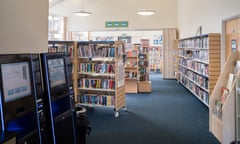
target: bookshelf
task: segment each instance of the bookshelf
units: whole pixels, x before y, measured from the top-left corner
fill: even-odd
[[[219,77],[213,90],[210,98],[209,109],[209,129],[210,131],[220,142],[225,144],[233,142],[235,139],[235,131],[236,127],[235,120],[236,120],[235,113],[235,95],[238,96],[238,94],[236,94],[236,90],[238,90],[238,85],[236,88],[236,80],[239,80],[239,77],[235,78],[229,88],[229,91],[225,100],[223,102],[221,98],[223,94],[222,89],[228,85],[230,72],[234,74],[234,69],[236,61],[240,59],[239,54],[239,52],[235,52],[230,55],[226,61]]]
[[[136,45],[138,50],[138,76],[139,74],[138,81],[138,92],[151,92],[151,81],[149,79],[149,45],[145,43],[147,41],[145,40],[144,39],[144,43],[141,41],[142,44],[138,45]]]
[[[235,119],[236,123],[236,135],[235,133],[236,137],[236,141],[239,142],[240,142],[240,76],[238,73],[236,81],[236,101],[235,106],[236,112],[235,117],[236,115],[236,121]]]
[[[179,80],[178,69],[178,64],[179,60],[178,55],[178,49],[179,51],[178,46],[178,40],[175,40],[174,42],[173,57],[173,65],[174,75],[176,80]]]
[[[125,85],[124,87],[125,80],[123,57],[124,47],[124,43],[120,41],[112,42],[114,41],[108,41],[104,42],[104,41],[99,42],[89,41],[84,42],[78,42],[77,55],[77,74],[78,88],[77,86],[78,91],[77,96],[78,94],[78,104],[91,107],[98,107],[113,108],[115,117],[118,117],[120,108],[124,108],[126,111]]]
[[[178,40],[178,81],[197,97],[201,101],[207,106],[209,106],[209,97],[211,94],[220,73],[220,65],[221,59],[220,52],[220,34],[216,33],[210,33],[205,35],[192,37]]]
[[[160,73],[161,71],[161,65],[160,67],[161,63],[161,58],[160,51],[161,47],[159,46],[150,46],[149,49],[149,64],[150,72]]]
[[[135,44],[134,46],[133,44],[133,49],[131,49],[126,52],[125,67],[125,92],[128,93],[136,93],[138,92],[138,88],[137,84],[138,80],[138,51]]]

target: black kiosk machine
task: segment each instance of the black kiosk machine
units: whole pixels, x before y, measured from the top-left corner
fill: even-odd
[[[73,93],[72,78],[72,72],[71,61],[70,57],[66,54],[62,53],[42,53],[41,56],[41,64],[43,76],[44,86],[44,104],[47,112],[46,113],[47,124],[50,129],[48,129],[49,140],[51,144],[77,144],[76,140],[75,119],[74,113],[75,113]]]
[[[7,55],[0,55],[0,107],[1,127],[1,131],[8,131],[17,133],[17,144],[37,144],[41,143],[39,135],[39,129],[37,112],[36,103],[36,95],[35,97],[36,92],[34,86],[34,80],[32,70],[32,63],[30,55],[18,54],[11,54]]]

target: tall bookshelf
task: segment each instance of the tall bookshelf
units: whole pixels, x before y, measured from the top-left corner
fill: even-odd
[[[198,36],[186,38],[178,40],[178,62],[179,60],[178,66],[179,82],[184,86],[191,92],[202,102],[207,106],[209,106],[209,97],[211,94],[220,73],[220,64],[221,60],[220,51],[220,34],[216,33],[209,33],[209,34]]]
[[[138,91],[138,84],[137,86],[138,82],[138,51],[135,44],[134,46],[133,44],[133,48],[131,49],[126,52],[125,67],[125,89],[126,93],[137,93]]]
[[[234,74],[234,70],[235,64],[237,60],[240,60],[240,57],[239,52],[235,52],[230,55],[225,63],[220,75],[213,90],[210,98],[209,109],[209,129],[212,134],[222,143],[225,144],[229,144],[235,140],[236,132],[235,133],[236,127],[236,123],[235,125],[236,118],[235,109],[236,101],[235,97],[238,96],[238,85],[236,88],[236,84],[238,84],[239,76],[234,76],[237,77],[233,79],[232,82],[229,79],[230,74]],[[225,98],[223,101],[223,88],[226,88],[224,87],[228,87],[228,92],[225,96]],[[226,85],[230,82],[230,87]]]
[[[126,109],[125,87],[124,84],[125,83],[124,76],[124,65],[123,61],[124,43],[120,41],[112,42],[114,41],[108,42],[100,42],[88,41],[86,42],[78,42],[77,55],[77,74],[78,74],[77,78],[78,84],[77,88],[78,92],[78,104],[91,107],[98,107],[113,108],[115,117],[118,117],[120,108]]]
[[[137,45],[136,44],[138,51],[138,82],[138,92],[151,92],[151,81],[149,79],[149,74],[150,76],[149,69],[149,46],[146,42],[146,40],[141,40],[141,44]]]
[[[161,66],[161,58],[160,51],[161,47],[159,46],[150,46],[149,49],[149,64],[150,72],[154,72],[159,73],[161,72],[160,66],[161,68],[160,64]]]
[[[173,68],[176,81],[177,80],[179,80],[178,67],[179,58],[178,57],[178,50],[179,52],[178,45],[178,40],[175,40],[174,42],[173,57]]]

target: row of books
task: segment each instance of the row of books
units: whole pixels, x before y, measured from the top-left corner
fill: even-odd
[[[188,77],[188,79],[189,79],[194,82],[199,86],[205,89],[208,89],[209,83],[209,79],[198,74],[183,67],[179,67],[179,71],[184,75]]]
[[[179,58],[179,64],[184,66],[188,68],[189,69],[193,70],[193,71],[198,73],[207,77],[209,76],[209,66],[210,65],[206,64],[200,62],[194,61],[187,59]]]
[[[125,71],[125,74],[126,78],[137,79],[137,72]]]
[[[79,88],[86,88],[101,89],[115,89],[115,80],[109,79],[99,79],[83,78],[78,80]]]
[[[178,46],[182,48],[208,48],[208,37],[196,37],[198,38],[193,38],[182,40],[181,39],[178,43]]]
[[[189,80],[189,79],[182,75],[179,76],[179,81],[186,87],[195,95],[200,99],[207,104],[209,104],[209,93],[202,89],[193,82]]]
[[[80,97],[80,103],[89,104],[97,105],[108,106],[114,106],[115,104],[115,97],[110,95],[93,95],[85,94],[81,96]]]
[[[99,73],[115,73],[115,64],[99,63],[79,63],[78,66],[78,72],[84,72]]]
[[[51,46],[48,46],[48,52],[51,53],[69,53],[72,58],[73,56],[73,46],[70,46],[68,47],[64,45],[60,45],[62,46],[53,46],[55,47]]]
[[[190,58],[194,60],[203,62],[208,63],[209,61],[209,52],[205,50],[200,51],[198,50],[193,50],[195,51],[189,50],[179,50],[179,56]]]
[[[79,45],[78,52],[78,56],[83,57],[115,57],[115,48],[113,47],[99,47],[93,44],[88,44],[90,45]]]
[[[188,77],[188,79],[192,81],[197,85],[202,88],[206,90],[208,90],[209,84],[209,79],[198,74],[183,67],[179,67],[179,70],[181,73],[182,74],[187,77]]]
[[[138,48],[138,52],[141,53],[148,53],[149,52],[149,48],[147,47],[139,46]]]
[[[135,60],[126,60],[125,64],[125,68],[136,68],[137,66],[137,61]]]
[[[149,74],[145,73],[144,75],[144,73],[140,73],[139,76],[139,81],[149,81]]]
[[[139,67],[148,67],[148,61],[139,61],[138,64]]]

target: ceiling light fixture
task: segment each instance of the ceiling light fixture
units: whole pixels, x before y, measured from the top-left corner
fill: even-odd
[[[145,16],[149,16],[154,14],[156,11],[149,9],[145,9],[137,11],[137,14]]]
[[[153,10],[147,8],[147,1],[145,0],[145,6],[146,8],[136,11],[137,14],[145,16],[149,16],[154,14],[157,12]]]
[[[88,16],[92,14],[91,12],[84,11],[84,9],[83,0],[81,0],[81,10],[76,12],[72,12],[77,16]]]

